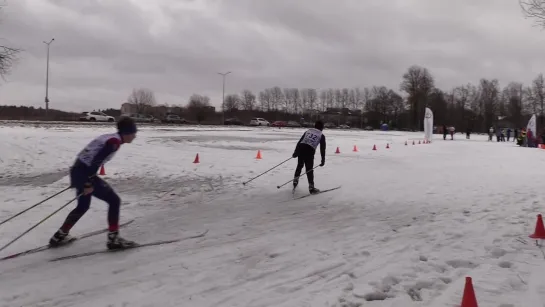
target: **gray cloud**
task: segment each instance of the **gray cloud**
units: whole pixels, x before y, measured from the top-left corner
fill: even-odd
[[[216,72],[232,70],[227,80],[227,92],[239,92],[246,88],[257,91],[274,86],[312,87],[317,88],[385,85],[398,90],[402,75],[411,64],[426,66],[436,78],[436,84],[445,90],[483,77],[498,78],[503,85],[511,81],[530,82],[545,64],[541,51],[545,46],[545,33],[523,18],[516,0],[401,0],[379,1],[344,0],[183,0],[77,0],[7,0],[0,27],[0,36],[3,42],[25,50],[7,82],[0,85],[0,104],[42,105],[45,88],[45,45],[41,42],[55,36],[55,41],[51,46],[51,69],[50,98],[52,107],[78,111],[94,108],[119,107],[134,87],[146,87],[154,90],[159,103],[182,104],[194,93],[209,95],[216,106],[221,104],[221,78]]]

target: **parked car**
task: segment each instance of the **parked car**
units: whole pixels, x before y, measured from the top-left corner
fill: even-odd
[[[160,119],[155,117],[151,115],[148,115],[149,118],[151,123],[160,123],[161,121]]]
[[[115,120],[114,116],[109,116],[106,114],[102,112],[93,111],[91,112],[83,112],[83,116],[79,117],[80,121],[91,121],[110,122],[114,122]]]
[[[287,127],[302,127],[300,126],[302,125],[297,122],[293,121],[289,121],[287,124]]]
[[[153,116],[149,115],[140,114],[134,113],[126,113],[128,114],[123,114],[120,116],[127,117],[128,117],[132,119],[136,122],[146,122],[150,123],[155,121],[155,119]]]
[[[225,119],[224,124],[225,125],[244,125],[242,121],[241,121],[237,118],[228,118],[230,119]]]
[[[276,121],[274,122],[269,126],[274,127],[286,127],[287,123],[286,125],[286,122],[282,121]]]
[[[185,122],[185,120],[181,118],[177,115],[173,114],[168,114],[163,121],[165,123],[173,123],[180,124]]]
[[[254,118],[250,121],[250,125],[253,126],[270,126],[270,123],[266,120],[262,118]]]

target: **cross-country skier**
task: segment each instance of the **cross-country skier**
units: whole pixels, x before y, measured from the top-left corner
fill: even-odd
[[[119,149],[122,144],[131,143],[136,136],[137,128],[133,120],[127,117],[124,117],[117,122],[117,133],[105,134],[98,137],[93,140],[78,154],[76,159],[70,170],[71,187],[75,188],[77,195],[83,194],[78,198],[76,208],[71,211],[58,231],[52,237],[49,242],[50,246],[55,247],[62,245],[73,239],[69,234],[70,230],[86,212],[90,206],[92,196],[104,201],[109,204],[108,217],[109,231],[107,237],[107,249],[121,249],[135,245],[135,242],[124,239],[119,236],[119,220],[121,200],[114,190],[104,181],[96,175],[98,169],[112,158]]]
[[[314,187],[314,176],[312,170],[314,166],[314,158],[316,149],[320,144],[321,162],[320,166],[324,166],[325,162],[326,139],[322,132],[324,127],[323,122],[318,120],[315,124],[314,128],[308,129],[302,136],[297,144],[292,158],[298,158],[298,163],[295,172],[293,184],[294,190],[298,184],[298,180],[304,165],[307,172],[307,177],[309,185],[309,191],[312,195],[321,192]]]

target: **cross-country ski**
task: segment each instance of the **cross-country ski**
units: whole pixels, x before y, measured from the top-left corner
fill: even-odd
[[[313,193],[305,193],[307,194],[297,196],[297,189],[295,188],[293,188],[291,193],[291,197],[292,198],[281,201],[280,203],[285,203],[305,198],[312,196],[317,196],[324,193],[336,190],[341,188],[341,186],[337,186],[337,187],[325,189],[325,190],[316,191]]]
[[[319,195],[324,193],[336,190],[341,188],[341,186],[338,186],[333,188],[322,190],[320,190],[319,192],[313,193],[309,193],[301,196],[297,196],[292,200],[297,200],[311,196],[315,195]]]
[[[96,251],[86,252],[65,256],[55,258],[50,260],[53,262],[63,260],[78,258],[90,256],[98,254],[108,253],[119,252],[151,246],[167,244],[179,242],[186,240],[204,237],[208,233],[208,229],[201,233],[196,235],[175,239],[169,240],[156,241],[145,243],[136,243],[135,245],[121,249],[108,249]]]
[[[23,256],[32,254],[47,250],[53,248],[59,248],[57,247],[53,247],[49,244],[13,254],[0,258],[0,261],[17,258]],[[71,245],[75,241],[94,236],[101,234],[107,233],[109,229],[105,228],[107,229],[103,229],[85,233],[79,236],[73,237],[66,243],[60,247]],[[120,225],[120,228],[124,227],[130,224],[136,220],[133,219]]]

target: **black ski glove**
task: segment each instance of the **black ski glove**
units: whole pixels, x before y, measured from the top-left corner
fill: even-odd
[[[323,167],[325,164],[325,158],[322,158],[321,163],[319,166]]]
[[[294,152],[292,156],[292,158],[297,158],[298,156],[297,152]]]

